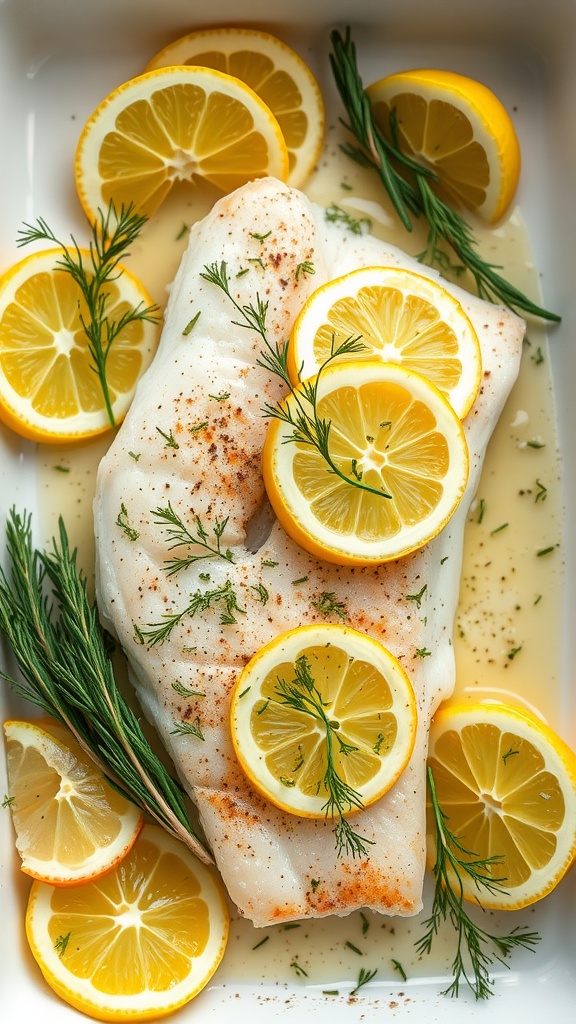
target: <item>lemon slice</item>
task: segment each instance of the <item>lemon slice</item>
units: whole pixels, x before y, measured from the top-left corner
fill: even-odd
[[[212,69],[197,67],[168,67],[144,74],[121,85],[105,98],[88,120],[78,142],[75,165],[77,192],[89,220],[95,223],[99,210],[107,209],[112,200],[117,210],[132,203],[137,210],[150,216],[164,200],[175,182],[208,183],[223,193],[231,192],[253,178],[270,175],[285,181],[288,173],[288,153],[279,125],[271,111],[249,87],[237,79]]]
[[[275,417],[270,424],[263,450],[263,474],[268,497],[280,522],[292,539],[318,558],[344,565],[370,565],[398,558],[423,546],[444,527],[462,499],[468,476],[468,450],[461,422],[447,401],[428,379],[396,364],[369,361],[335,363],[326,367],[318,377],[315,416],[329,426],[328,445],[332,466],[312,445],[293,440],[293,425]],[[312,414],[302,385],[283,401],[283,410],[296,422],[301,411]]]
[[[6,742],[7,776],[17,848],[22,860],[22,871],[55,886],[71,886],[91,880],[110,870],[126,856],[142,828],[143,816],[136,806],[111,787],[90,758],[81,749],[70,732],[54,721],[42,719],[38,721],[9,721],[4,724]]]
[[[357,793],[362,806],[368,806],[390,789],[408,763],[414,745],[417,716],[415,700],[409,678],[393,655],[376,640],[343,625],[321,624],[301,627],[282,634],[256,653],[241,673],[234,688],[231,701],[231,725],[234,748],[243,771],[262,794],[282,810],[305,817],[326,818],[329,793],[325,780],[329,761],[340,778]],[[308,696],[303,711],[286,702],[286,689],[295,686]],[[298,682],[304,659],[308,682],[312,681],[315,694]],[[359,807],[344,807],[347,815]]]
[[[520,147],[511,118],[500,100],[484,85],[468,77],[448,71],[429,69],[416,69],[388,76],[370,86],[366,91],[372,105],[376,122],[387,137],[391,139],[390,114],[395,109],[398,145],[403,152],[420,160],[432,169],[438,177],[437,193],[449,203],[467,208],[488,223],[495,223],[506,213],[514,198],[519,181],[521,162]]]
[[[429,764],[432,770],[438,803],[445,817],[447,827],[469,854],[463,859],[480,860],[496,857],[497,861],[484,869],[496,879],[501,879],[502,892],[480,891],[472,879],[461,872],[465,897],[493,909],[519,909],[544,897],[557,885],[576,857],[576,754],[542,721],[525,711],[499,704],[448,706],[435,715],[430,732]],[[428,842],[430,863],[435,861],[435,828],[429,811]]]
[[[250,86],[269,108],[277,119],[287,145],[289,158],[288,183],[294,187],[300,187],[314,168],[322,148],[325,124],[324,102],[316,80],[307,65],[291,48],[269,33],[249,28],[223,27],[192,32],[172,42],[153,57],[146,67],[146,72],[173,65],[197,65],[212,68],[235,77]]]
[[[158,1020],[187,1003],[206,985],[218,967],[226,947],[229,921],[223,889],[215,877],[184,845],[157,826],[147,824],[121,866],[96,881],[71,889],[57,889],[41,881],[32,884],[26,918],[26,932],[30,948],[48,984],[62,999],[84,1013],[99,1020]]]
[[[462,306],[444,287],[428,277],[400,268],[375,266],[355,271],[327,283],[310,296],[294,323],[289,346],[289,372],[293,382],[313,376],[336,349],[348,339],[357,337],[364,348],[354,354],[354,360],[377,359],[401,364],[429,378],[445,395],[462,419],[469,411],[479,390],[481,378],[481,355],[478,337]],[[334,361],[350,358],[343,355]]]
[[[68,272],[58,269],[56,264],[62,257],[62,249],[36,252],[15,265],[0,278],[0,419],[18,433],[32,440],[63,443],[85,440],[111,429],[101,386],[95,371],[82,321],[88,317],[86,305],[79,286]],[[115,424],[122,420],[132,400],[138,379],[151,362],[157,347],[158,325],[147,321],[133,321],[120,332],[113,343],[107,359],[106,372]],[[125,268],[117,267],[121,275],[107,285],[108,300],[107,313],[109,320],[117,322],[131,309],[154,305],[143,287]],[[90,267],[91,256],[88,251],[80,250],[85,266]]]

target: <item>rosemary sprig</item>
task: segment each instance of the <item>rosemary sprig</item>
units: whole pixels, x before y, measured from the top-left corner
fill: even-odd
[[[295,678],[289,681],[278,677],[278,686],[275,692],[275,700],[280,704],[308,715],[321,722],[325,730],[326,754],[327,767],[322,782],[323,789],[329,796],[322,808],[327,818],[338,819],[334,829],[338,857],[346,852],[352,856],[370,856],[366,845],[374,843],[355,832],[344,815],[348,811],[362,808],[363,804],[359,794],[341,778],[336,769],[334,761],[334,743],[338,743],[339,751],[346,756],[353,754],[358,748],[346,743],[338,734],[339,723],[329,718],[325,710],[326,705],[312,675],[310,664],[304,654],[295,660]]]
[[[520,947],[532,950],[540,940],[538,933],[516,930],[505,936],[491,934],[473,921],[464,908],[463,875],[468,875],[474,882],[479,892],[483,889],[492,894],[500,894],[506,891],[503,884],[507,879],[491,875],[491,867],[503,859],[498,856],[481,859],[466,849],[446,825],[447,817],[439,806],[432,771],[428,766],[428,782],[436,830],[436,861],[433,871],[436,881],[431,914],[424,924],[425,932],[415,944],[418,954],[430,953],[434,938],[438,933],[443,922],[449,921],[456,931],[457,943],[452,966],[453,980],[444,993],[457,997],[462,981],[471,989],[477,1000],[486,999],[493,994],[488,970],[494,959],[508,967],[505,959],[514,948]],[[490,953],[486,946],[492,946],[495,952]]]
[[[560,321],[559,316],[540,307],[497,273],[498,267],[485,261],[478,252],[472,229],[460,214],[451,208],[436,195],[432,187],[435,177],[432,170],[401,152],[397,144],[395,119],[391,119],[391,142],[378,128],[358,70],[355,45],[348,28],[344,36],[336,30],[331,33],[333,52],[329,55],[336,84],[349,119],[345,126],[354,136],[360,146],[344,145],[341,150],[361,165],[375,169],[382,181],[401,221],[407,231],[412,231],[412,218],[423,215],[428,223],[428,238],[424,259],[434,260],[439,252],[440,240],[448,244],[460,262],[470,271],[480,297],[502,303],[511,309],[552,321]]]
[[[393,497],[381,488],[373,487],[364,481],[355,460],[352,460],[350,476],[333,460],[330,450],[330,438],[331,422],[321,417],[318,412],[318,391],[322,372],[336,357],[362,351],[364,347],[360,337],[349,337],[334,348],[334,341],[330,353],[315,377],[294,388],[289,375],[287,365],[288,342],[274,348],[267,337],[266,322],[268,302],[263,302],[257,293],[255,303],[240,305],[231,294],[228,280],[226,263],[206,265],[201,277],[220,288],[227,296],[242,319],[232,321],[233,325],[256,331],[262,339],[265,347],[257,360],[257,364],[282,380],[294,402],[281,401],[274,405],[266,403],[262,411],[264,416],[278,419],[293,429],[286,441],[309,446],[318,452],[327,464],[327,471],[337,476],[349,485],[362,489],[383,498]]]
[[[181,839],[205,862],[211,861],[211,856],[189,821],[181,788],[152,750],[141,729],[137,718],[122,696],[115,679],[107,635],[100,625],[96,606],[88,600],[85,578],[77,568],[75,551],[71,551],[63,519],[59,520],[59,539],[52,542],[52,549],[45,552],[32,548],[31,516],[11,510],[7,523],[8,572],[0,571],[0,628],[17,662],[23,681],[0,672],[18,693],[70,728],[83,748],[118,789],[150,814],[167,830]]]
[[[217,604],[222,604],[224,608],[220,615],[220,624],[233,624],[237,622],[234,612],[245,614],[245,609],[239,606],[237,596],[229,578],[223,586],[202,592],[198,590],[191,596],[188,605],[181,611],[164,615],[161,621],[156,623],[150,623],[149,630],[141,630],[140,634],[144,642],[151,646],[161,645],[168,640],[174,628],[186,617],[192,618],[197,614],[205,611]]]
[[[166,526],[166,534],[169,540],[169,550],[182,546],[201,548],[203,553],[191,552],[180,558],[176,557],[165,562],[167,575],[171,576],[177,573],[198,561],[218,557],[230,562],[234,561],[233,552],[227,547],[224,551],[221,546],[221,539],[228,522],[228,516],[221,520],[216,519],[212,531],[216,543],[212,543],[200,517],[196,514],[195,521],[195,534],[190,530],[169,503],[165,508],[159,507],[151,513],[156,516],[155,525]]]
[[[18,247],[41,240],[55,243],[62,251],[62,257],[56,261],[56,268],[68,273],[79,287],[87,308],[87,316],[79,315],[88,343],[88,347],[93,363],[92,368],[99,380],[110,424],[115,427],[115,423],[107,375],[107,361],[115,340],[131,323],[145,321],[153,323],[159,320],[159,311],[155,305],[144,307],[143,303],[127,309],[116,321],[109,317],[110,293],[109,285],[121,277],[120,259],[125,258],[147,219],[144,215],[135,213],[132,205],[122,207],[118,215],[112,202],[105,213],[99,209],[97,221],[92,225],[92,238],[89,244],[90,259],[87,266],[80,248],[72,235],[70,248],[59,240],[43,218],[38,218],[35,225],[25,224],[18,237]]]

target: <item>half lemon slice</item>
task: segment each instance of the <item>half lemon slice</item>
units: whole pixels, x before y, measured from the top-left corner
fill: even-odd
[[[110,785],[100,770],[82,749],[69,731],[54,720],[41,719],[36,721],[9,721],[4,724],[6,744],[7,774],[17,846],[25,873],[56,886],[74,886],[94,879],[111,870],[125,857],[136,840],[144,822],[143,815],[135,805]]]

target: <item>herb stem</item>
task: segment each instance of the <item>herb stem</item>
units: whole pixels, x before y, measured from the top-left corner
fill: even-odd
[[[220,558],[232,563],[234,559],[232,552],[229,548],[222,550],[221,539],[227,525],[229,516],[221,520],[216,518],[212,531],[216,542],[212,543],[200,517],[195,515],[195,533],[187,526],[175,510],[170,501],[166,507],[157,507],[152,514],[156,516],[155,524],[164,527],[169,543],[168,551],[183,546],[196,549],[180,558],[176,557],[165,562],[167,575],[171,576],[188,567],[198,561],[213,558]]]
[[[308,715],[322,723],[325,731],[325,745],[326,767],[322,783],[328,798],[322,808],[327,818],[338,819],[334,831],[338,856],[345,852],[353,856],[368,856],[367,844],[372,845],[372,841],[361,836],[354,831],[345,817],[346,811],[363,808],[363,804],[360,796],[339,774],[336,768],[334,756],[334,741],[338,743],[340,752],[347,756],[354,753],[358,749],[342,740],[338,733],[339,725],[326,714],[325,704],[312,676],[310,665],[306,656],[302,654],[295,662],[295,678],[289,681],[279,678],[275,698],[277,702]]]
[[[450,922],[456,933],[456,950],[452,964],[452,981],[444,993],[457,997],[462,981],[471,989],[477,1000],[489,998],[493,993],[490,980],[489,969],[494,959],[508,967],[505,959],[516,946],[531,950],[540,940],[538,933],[516,930],[505,936],[491,934],[475,922],[465,910],[463,877],[468,874],[480,893],[483,888],[492,895],[505,893],[505,878],[492,875],[492,867],[502,861],[502,856],[493,856],[482,859],[466,849],[455,835],[448,829],[446,815],[439,806],[432,769],[428,766],[427,779],[436,832],[436,860],[433,871],[436,881],[431,914],[424,924],[424,933],[415,944],[418,954],[430,953],[434,939],[444,922]],[[491,955],[486,946],[492,946],[495,952]],[[480,897],[477,903],[482,906]]]
[[[372,108],[359,73],[355,46],[348,28],[344,36],[336,30],[331,33],[332,51],[330,59],[333,75],[349,120],[343,124],[359,143],[359,147],[349,144],[340,147],[349,157],[362,165],[376,170],[405,229],[412,231],[412,219],[423,215],[428,225],[428,240],[424,258],[433,262],[439,259],[438,241],[442,240],[448,244],[471,274],[480,297],[502,303],[511,309],[552,321],[560,321],[559,315],[541,308],[497,273],[498,268],[481,258],[471,228],[461,215],[446,204],[434,193],[433,184],[436,176],[430,168],[401,152],[398,146],[394,111],[391,118],[389,140],[380,130],[375,121]]]
[[[158,321],[158,309],[154,305],[146,307],[141,302],[135,307],[130,307],[116,320],[110,319],[108,313],[111,294],[109,285],[121,278],[120,260],[126,257],[147,220],[146,216],[134,212],[134,206],[122,207],[118,215],[112,202],[106,213],[99,210],[97,219],[92,228],[92,238],[89,244],[89,266],[85,265],[83,254],[73,236],[71,248],[62,243],[43,219],[39,217],[35,225],[25,224],[16,243],[20,246],[37,241],[48,241],[57,245],[62,251],[62,257],[56,263],[56,268],[68,273],[78,286],[86,305],[87,315],[80,314],[80,320],[88,342],[88,347],[93,363],[92,368],[98,377],[109,422],[112,427],[116,426],[107,372],[107,363],[114,343],[120,334],[132,323],[145,321],[153,323]]]

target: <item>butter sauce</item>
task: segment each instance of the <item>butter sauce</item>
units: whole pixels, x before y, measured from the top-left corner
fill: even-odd
[[[467,701],[492,699],[529,705],[557,728],[559,709],[559,667],[562,579],[560,467],[546,333],[542,324],[529,323],[520,375],[490,444],[477,496],[468,517],[460,597],[454,638],[457,672],[455,697]],[[453,953],[453,935],[448,928],[436,941],[432,956],[419,961],[413,942],[422,934],[422,918],[384,918],[367,911],[341,919],[333,917],[258,930],[233,914],[230,942],[216,979],[219,985],[275,983],[311,987],[330,998],[347,993],[356,985],[360,969],[379,969],[374,983],[386,983],[401,993],[411,979],[447,978]],[[78,547],[80,564],[91,579],[94,559],[91,507],[98,463],[110,442],[109,436],[82,447],[43,446],[37,452],[39,507],[43,510],[42,533],[47,544],[56,531],[58,515],[63,515],[72,544]],[[336,204],[379,236],[415,255],[425,249],[425,235],[419,226],[410,236],[397,223],[375,174],[352,163],[339,150],[341,128],[330,129],[325,153],[306,190],[311,199],[326,206]],[[179,187],[147,225],[128,262],[161,307],[184,250],[190,225],[208,211],[215,196],[196,196]],[[515,209],[505,223],[492,230],[474,226],[481,252],[528,295],[538,301],[538,280],[520,210]],[[517,914],[513,925],[524,925],[523,914]]]

